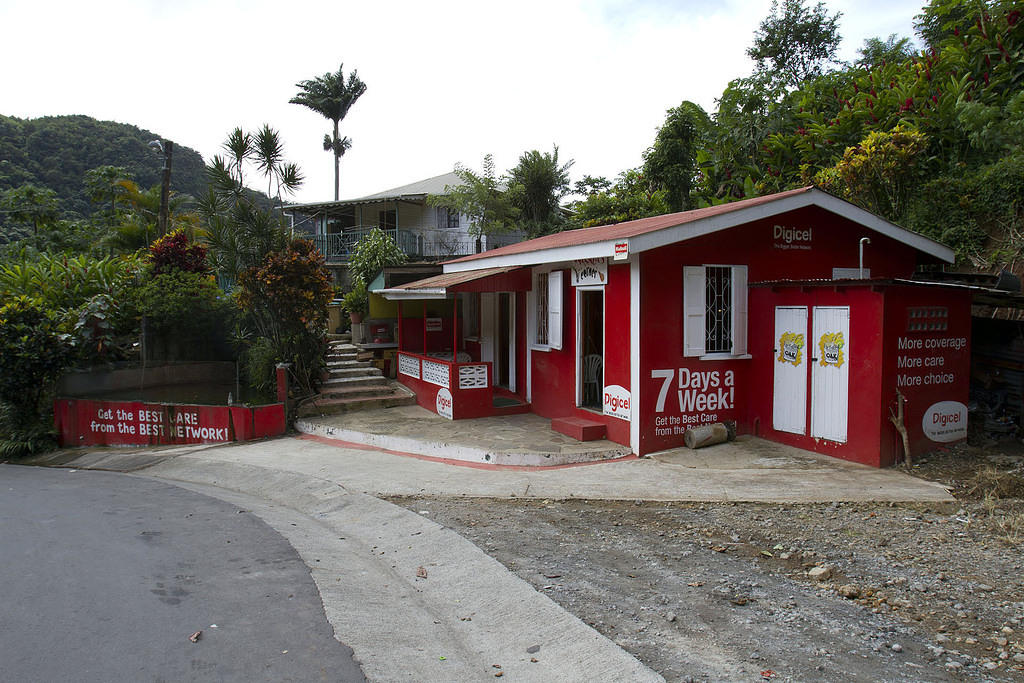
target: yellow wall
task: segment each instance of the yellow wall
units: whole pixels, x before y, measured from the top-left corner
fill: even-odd
[[[388,318],[398,318],[398,301],[390,301],[379,295],[370,293],[369,298],[369,318],[375,319]],[[427,300],[427,307],[428,317],[452,317],[452,300]],[[423,318],[423,301],[415,300],[408,300],[403,302],[402,306],[404,318]]]

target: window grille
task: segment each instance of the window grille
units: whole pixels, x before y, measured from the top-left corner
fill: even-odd
[[[732,267],[726,267],[708,266],[706,270],[706,324],[705,353],[732,352]]]

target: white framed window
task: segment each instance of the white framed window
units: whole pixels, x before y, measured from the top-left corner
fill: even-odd
[[[700,266],[683,266],[683,322],[684,356],[712,358],[740,357],[747,355],[747,266],[704,265]]]
[[[563,272],[559,271],[536,273],[532,295],[533,321],[533,346],[542,349],[562,349]]]

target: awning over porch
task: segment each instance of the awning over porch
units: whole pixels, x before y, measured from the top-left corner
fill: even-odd
[[[448,295],[463,292],[499,292],[530,291],[532,284],[531,271],[530,267],[514,266],[504,266],[437,275],[392,288],[373,290],[373,293],[380,295],[389,300],[405,300],[446,299]]]

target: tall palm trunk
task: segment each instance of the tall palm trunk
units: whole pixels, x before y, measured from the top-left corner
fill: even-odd
[[[340,157],[338,145],[339,135],[339,120],[335,119],[333,122],[333,133],[334,131],[333,141],[334,169],[335,201],[339,201],[339,187],[340,183],[339,179],[340,167]]]

